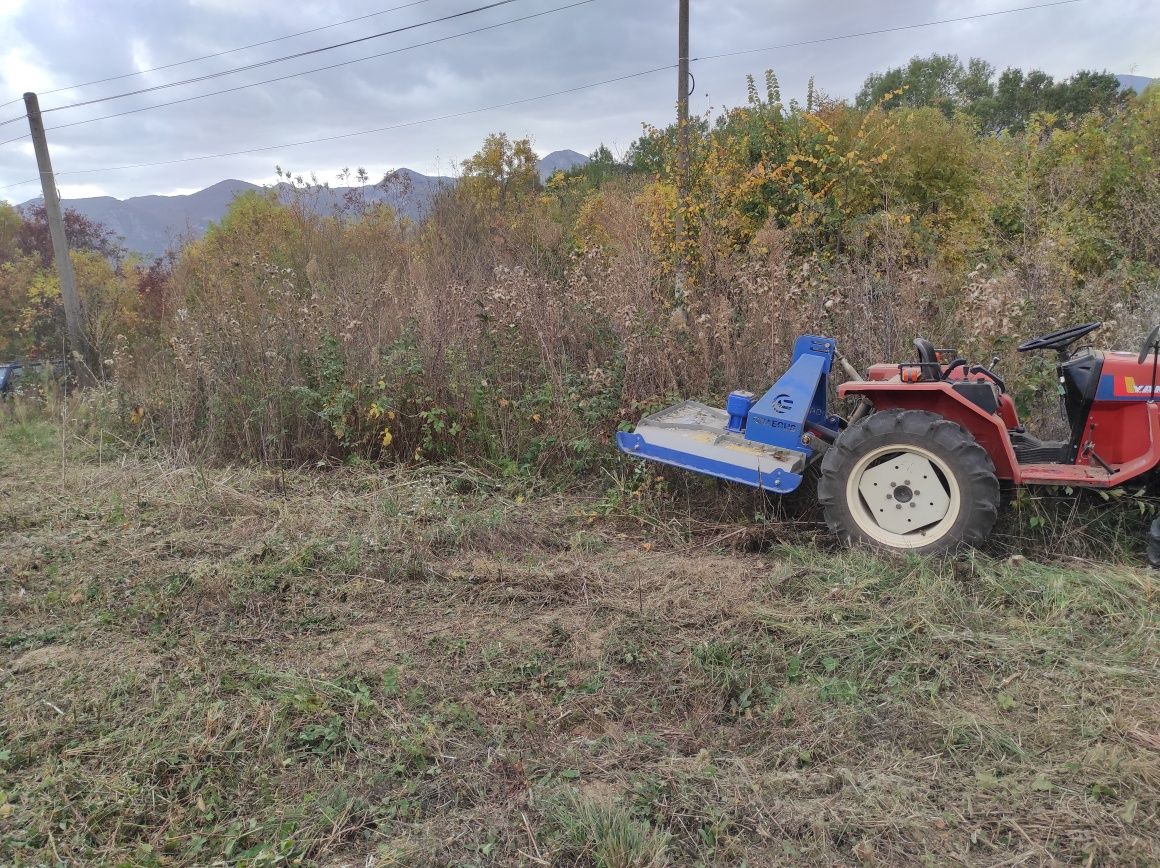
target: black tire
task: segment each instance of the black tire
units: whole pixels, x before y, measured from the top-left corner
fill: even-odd
[[[1147,542],[1147,556],[1150,566],[1155,569],[1160,569],[1160,518],[1156,518],[1151,524],[1148,535]]]
[[[829,527],[844,545],[860,544],[878,548],[929,554],[949,552],[964,546],[979,546],[995,526],[1000,502],[1000,488],[991,457],[963,427],[926,411],[886,411],[873,414],[864,421],[846,430],[824,456],[817,495]],[[868,478],[873,471],[878,473],[899,456],[926,461],[926,467],[934,468],[938,487],[932,487],[927,496],[944,499],[948,505],[938,520],[916,531],[894,532],[879,525],[869,501],[862,496],[862,481],[851,483],[851,474],[857,472],[860,478]],[[928,500],[910,487],[911,480],[904,480],[905,484],[881,483],[891,491],[874,503],[900,510]],[[942,507],[930,502],[932,517]],[[874,497],[878,496],[875,482]]]

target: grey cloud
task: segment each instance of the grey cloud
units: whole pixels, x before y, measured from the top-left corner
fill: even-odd
[[[49,133],[57,172],[157,161],[290,142],[413,121],[568,88],[673,62],[677,0],[597,0],[590,5],[433,46],[229,94]],[[787,96],[803,95],[810,75],[830,95],[852,97],[867,73],[934,51],[981,56],[998,66],[1038,67],[1062,77],[1081,67],[1160,76],[1160,4],[1144,0],[1110,3],[1086,2],[936,27],[779,50],[695,65],[697,112],[743,101],[746,75],[776,69]],[[328,176],[343,166],[365,166],[374,174],[399,166],[446,174],[494,129],[532,137],[541,151],[569,148],[588,152],[602,141],[623,150],[640,134],[641,122],[663,124],[672,116],[676,74],[666,72],[590,91],[363,137],[206,161],[96,174],[60,175],[65,195],[99,190],[118,197],[203,187],[227,177],[269,180],[275,164]],[[297,3],[245,0],[98,0],[27,0],[7,19],[0,3],[0,58],[26,57],[39,72],[38,80],[66,84],[133,70],[136,44],[152,63],[170,62],[377,11],[402,0]],[[1028,0],[845,2],[834,0],[692,0],[694,57],[1027,5]],[[568,0],[522,0],[501,9],[221,79],[46,116],[50,126],[360,57],[563,5]],[[419,6],[245,52],[41,99],[44,107],[268,58],[482,5],[482,0],[434,0]],[[0,146],[0,186],[35,176],[35,164],[23,145]],[[0,102],[29,87],[27,68],[12,61],[0,66]],[[39,192],[32,184],[0,195],[21,202]],[[0,140],[18,133],[20,124],[0,128]],[[0,111],[0,119],[19,112],[19,104]]]

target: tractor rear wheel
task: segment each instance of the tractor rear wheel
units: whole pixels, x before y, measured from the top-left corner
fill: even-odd
[[[1001,491],[990,456],[962,426],[925,411],[884,411],[845,431],[824,456],[818,492],[828,525],[843,543],[922,553],[939,553],[981,543],[996,523]]]

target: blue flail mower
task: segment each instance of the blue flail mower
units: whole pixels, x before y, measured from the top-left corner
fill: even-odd
[[[618,447],[629,455],[782,494],[790,493],[800,487],[803,472],[816,455],[813,445],[818,435],[831,440],[839,434],[840,419],[827,414],[828,382],[836,351],[836,341],[826,337],[802,336],[796,341],[791,366],[762,398],[740,390],[729,395],[724,410],[689,400],[642,419],[633,433],[617,433]]]

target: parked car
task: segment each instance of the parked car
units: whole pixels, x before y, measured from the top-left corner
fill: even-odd
[[[50,378],[58,383],[64,384],[68,375],[67,367],[64,361],[37,361],[23,362],[13,361],[5,363],[0,363],[0,396],[15,394],[20,387],[21,382],[29,378]]]

